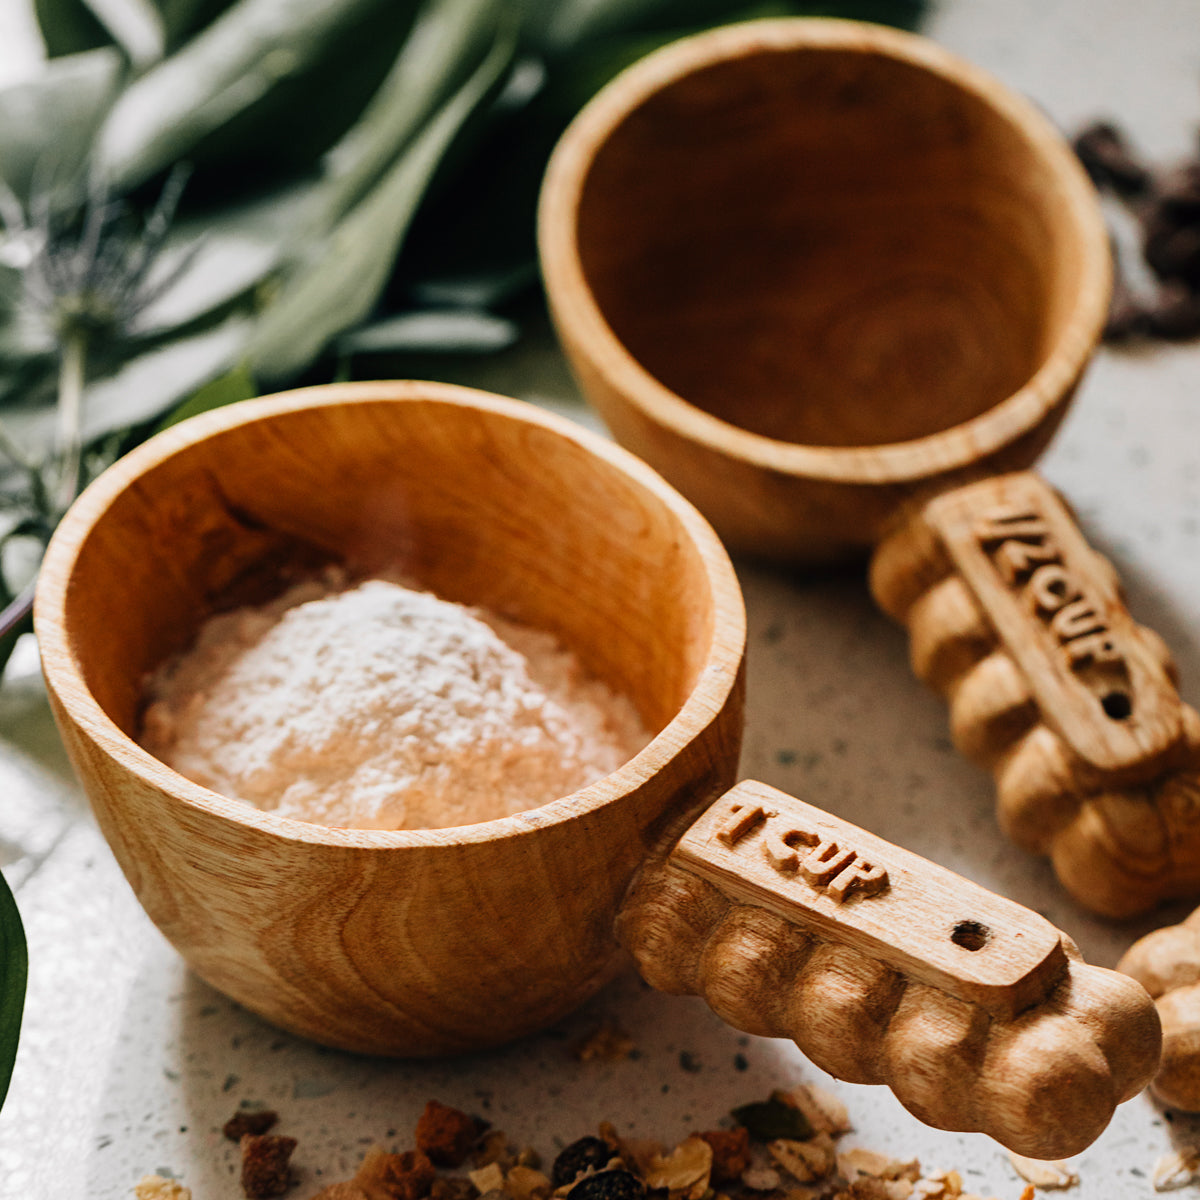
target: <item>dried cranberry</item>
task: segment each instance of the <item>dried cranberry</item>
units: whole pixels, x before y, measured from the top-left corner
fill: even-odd
[[[615,1157],[615,1152],[609,1144],[596,1136],[585,1136],[564,1148],[556,1158],[552,1166],[551,1179],[555,1188],[562,1187],[573,1182],[577,1176],[589,1170],[600,1171]]]

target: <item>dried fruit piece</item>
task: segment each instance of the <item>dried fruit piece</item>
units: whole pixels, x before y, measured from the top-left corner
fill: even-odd
[[[714,1130],[698,1134],[712,1149],[711,1181],[718,1184],[736,1181],[752,1163],[749,1131],[742,1126],[732,1130]]]
[[[480,1193],[485,1194],[491,1191],[503,1189],[504,1181],[504,1172],[498,1162],[491,1162],[482,1167],[473,1170],[468,1173],[469,1180]]]
[[[786,1099],[786,1093],[776,1092],[767,1101],[755,1102],[733,1109],[731,1115],[736,1122],[747,1129],[754,1140],[766,1142],[778,1139],[807,1140],[815,1132],[806,1116]]]
[[[512,1200],[543,1200],[550,1195],[552,1188],[551,1180],[539,1170],[518,1164],[510,1169],[504,1177],[504,1190]]]
[[[279,1121],[276,1111],[264,1110],[240,1110],[223,1125],[222,1132],[226,1138],[235,1142],[240,1142],[241,1137],[247,1134],[260,1135],[267,1133]]]
[[[568,1185],[580,1175],[589,1171],[599,1171],[606,1167],[614,1156],[614,1151],[606,1141],[594,1136],[585,1136],[565,1147],[555,1159],[551,1171],[551,1181],[556,1188]]]
[[[191,1190],[175,1180],[156,1174],[144,1176],[135,1186],[134,1193],[136,1200],[192,1200]]]
[[[436,1170],[427,1156],[419,1151],[407,1151],[401,1154],[389,1154],[376,1145],[369,1150],[353,1180],[373,1197],[378,1196],[383,1200],[422,1200],[429,1195],[436,1176]]]
[[[621,1061],[628,1058],[635,1048],[635,1043],[630,1036],[613,1023],[607,1021],[573,1047],[573,1056],[580,1061]]]
[[[1010,1151],[1009,1158],[1015,1170],[1025,1181],[1043,1189],[1066,1189],[1078,1182],[1078,1176],[1065,1162],[1040,1160],[1025,1157]]]
[[[283,1195],[291,1185],[290,1158],[297,1144],[296,1139],[284,1136],[244,1134],[240,1141],[242,1161],[241,1182],[245,1196],[253,1200]]]
[[[515,1159],[505,1133],[498,1130],[492,1130],[483,1136],[471,1154],[471,1161],[476,1168],[481,1168],[496,1162],[505,1170],[514,1165]]]
[[[417,1122],[415,1133],[417,1149],[422,1152],[437,1166],[458,1167],[465,1161],[482,1131],[479,1122],[473,1117],[459,1110],[434,1100],[429,1100]]]
[[[586,1175],[573,1186],[569,1194],[572,1200],[642,1200],[646,1193],[646,1189],[642,1182],[632,1173],[624,1169],[603,1170],[591,1175]]]
[[[439,1176],[434,1182],[429,1193],[430,1200],[475,1200],[479,1195],[478,1189],[468,1178]]]
[[[1167,1191],[1187,1186],[1200,1178],[1200,1153],[1195,1150],[1173,1151],[1159,1158],[1155,1165],[1152,1178],[1155,1191]]]

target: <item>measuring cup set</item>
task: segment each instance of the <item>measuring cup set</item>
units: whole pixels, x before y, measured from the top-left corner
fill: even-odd
[[[1125,611],[1112,567],[1086,544],[1061,498],[1027,468],[1053,435],[1099,335],[1108,299],[1108,240],[1088,183],[1066,147],[1034,107],[931,43],[889,30],[837,21],[778,20],[725,28],[669,46],[620,75],[574,120],[549,165],[539,215],[544,280],[560,339],[588,397],[631,453],[527,406],[440,384],[358,384],[309,389],[205,414],[139,446],[96,482],[65,517],[43,565],[36,622],[55,715],[105,834],[146,910],[202,977],[275,1023],[332,1046],[401,1056],[470,1050],[537,1030],[575,1007],[620,968],[624,948],[655,987],[700,994],[735,1027],[794,1039],[817,1064],[846,1080],[888,1084],[916,1116],[940,1128],[981,1130],[1025,1154],[1053,1158],[1083,1149],[1155,1072],[1161,1035],[1149,996],[1129,978],[1084,964],[1070,939],[1042,918],[811,805],[735,775],[741,736],[745,621],[736,579],[709,520],[732,550],[813,564],[870,552],[872,594],[910,633],[915,671],[949,699],[955,744],[995,773],[1002,826],[1021,846],[1050,855],[1065,886],[1097,912],[1121,916],[1200,889],[1200,726],[1175,689],[1169,652]],[[493,608],[558,634],[594,673],[629,695],[657,736],[617,773],[539,809],[465,828],[387,832],[313,827],[219,797],[159,764],[136,744],[142,676],[187,643],[207,613],[270,595],[290,575],[335,560],[404,568],[441,596]]]

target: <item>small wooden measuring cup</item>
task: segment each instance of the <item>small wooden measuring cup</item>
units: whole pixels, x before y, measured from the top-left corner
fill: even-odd
[[[278,1025],[333,1046],[375,1053],[424,1056],[489,1046],[544,1026],[578,1005],[620,967],[623,944],[656,987],[701,994],[732,1024],[755,1033],[793,1037],[814,1061],[848,1080],[888,1084],[920,1119],[945,1128],[983,1130],[1023,1153],[1049,1158],[1082,1150],[1155,1071],[1160,1033],[1152,1003],[1137,983],[1081,961],[1073,943],[1041,917],[819,810],[756,782],[734,783],[741,736],[745,618],[733,568],[715,535],[695,510],[646,466],[611,443],[530,407],[443,384],[392,383],[320,387],[218,410],[167,431],[128,455],[89,488],[59,526],[42,570],[35,620],[55,715],[104,833],[146,911],[202,978]],[[137,746],[141,681],[165,656],[183,649],[209,612],[277,592],[291,576],[331,561],[404,568],[446,598],[484,605],[558,634],[595,673],[631,696],[657,736],[624,767],[578,792],[531,811],[467,827],[389,832],[312,826],[218,796],[170,770]]]
[[[794,19],[731,26],[669,46],[620,75],[587,106],[563,137],[546,174],[539,221],[543,272],[558,332],[583,388],[620,441],[656,467],[707,515],[732,549],[793,562],[824,562],[874,550],[871,579],[878,603],[910,629],[915,671],[950,699],[957,746],[996,774],[1001,825],[1022,847],[1051,856],[1060,879],[1081,902],[1106,915],[1131,915],[1169,897],[1200,893],[1200,717],[1178,697],[1170,655],[1157,635],[1130,619],[1110,564],[1087,546],[1060,498],[1036,475],[1025,473],[1059,423],[1101,330],[1110,289],[1108,239],[1093,191],[1069,149],[1039,112],[991,78],[922,38],[854,22]]]

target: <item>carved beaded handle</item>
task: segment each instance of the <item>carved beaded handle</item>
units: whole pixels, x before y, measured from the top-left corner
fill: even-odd
[[[880,606],[909,630],[914,672],[950,701],[952,737],[964,755],[991,770],[996,778],[1000,826],[1019,846],[1050,857],[1060,880],[1081,903],[1106,916],[1126,916],[1147,910],[1167,898],[1200,894],[1200,716],[1179,699],[1170,654],[1158,634],[1132,621],[1111,564],[1088,546],[1059,495],[1035,474],[1019,473],[984,480],[933,499],[880,543],[871,564],[871,588]]]
[[[618,917],[617,933],[650,984],[666,992],[699,994],[731,1025],[757,1035],[791,1037],[812,1061],[835,1076],[857,1083],[886,1083],[917,1118],[941,1129],[985,1132],[1018,1153],[1052,1159],[1080,1152],[1107,1126],[1116,1104],[1139,1092],[1156,1070],[1160,1041],[1158,1017],[1143,988],[1124,976],[1083,963],[1074,945],[1045,919],[871,834],[758,782],[743,782],[707,809],[664,860],[642,869]]]
[[[1150,1089],[1161,1102],[1189,1112],[1200,1112],[1200,908],[1179,924],[1160,928],[1138,940],[1121,959],[1118,969],[1138,981],[1154,999],[1162,1023],[1163,1045],[1160,1067]]]

